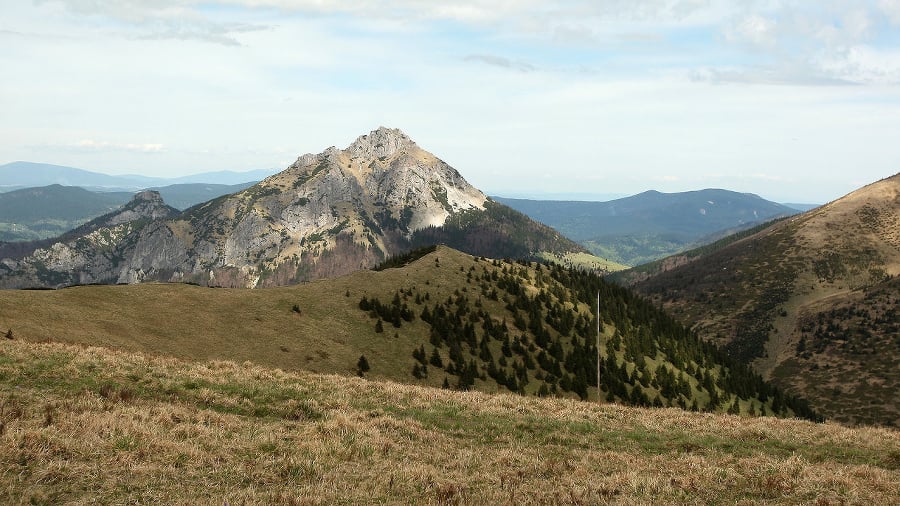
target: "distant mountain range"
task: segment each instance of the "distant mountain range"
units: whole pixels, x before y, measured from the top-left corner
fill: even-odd
[[[480,256],[520,258],[550,257],[565,263],[592,261],[585,250],[562,235],[491,199],[469,184],[452,167],[421,148],[399,130],[382,128],[360,137],[346,149],[330,148],[319,154],[305,154],[284,171],[242,191],[205,202],[180,213],[166,205],[159,192],[141,192],[124,209],[122,217],[115,212],[92,221],[56,242],[6,246],[6,258],[0,262],[0,287],[59,286],[90,283],[131,283],[155,280],[188,282],[206,285],[251,287],[280,285],[339,275],[366,268],[417,246],[440,243]]]
[[[721,344],[734,358],[753,365],[759,372],[787,390],[810,400],[818,411],[835,420],[900,426],[900,369],[896,368],[900,347],[900,174],[866,186],[822,207],[779,221],[739,240],[726,241],[699,254],[687,253],[616,275],[619,280],[634,283],[634,288],[670,310],[677,317],[692,324],[702,337]]]
[[[650,191],[638,195],[602,202],[591,202],[580,200],[536,200],[496,197],[491,200],[502,203],[560,231],[606,261],[601,264],[604,268],[615,270],[648,262],[707,243],[777,216],[785,216],[816,206],[800,204],[779,205],[752,195],[720,190],[700,191],[669,194]],[[158,190],[167,204],[182,210],[201,203],[246,189],[274,172],[270,170],[243,172],[221,171],[167,179],[136,175],[114,176],[69,167],[25,162],[15,162],[0,166],[0,201],[4,198],[2,192],[24,187],[62,185],[79,187],[107,194],[94,196],[78,193],[85,202],[80,206],[64,208],[57,202],[43,202],[55,195],[61,202],[75,199],[75,192],[63,197],[60,188],[45,190],[35,199],[14,199],[17,205],[49,210],[44,216],[36,216],[30,221],[0,212],[0,241],[23,241],[49,238],[82,224],[108,210],[108,202],[113,198],[123,205],[133,192],[142,189]],[[592,194],[596,199],[613,195]]]
[[[597,255],[625,265],[638,265],[708,242],[771,219],[796,214],[797,209],[765,200],[756,195],[716,189],[678,193],[665,193],[649,191],[633,196],[605,202],[559,201],[546,201],[500,198],[496,200],[556,229]]]
[[[263,169],[244,172],[223,171],[211,172],[173,178],[150,177],[139,175],[109,175],[71,167],[21,161],[0,165],[0,192],[30,187],[37,187],[53,185],[76,186],[91,190],[114,191],[134,191],[177,184],[208,184],[235,185],[259,181],[277,172],[277,170]]]

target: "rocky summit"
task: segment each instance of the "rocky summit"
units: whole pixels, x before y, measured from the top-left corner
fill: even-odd
[[[148,224],[178,215],[178,211],[166,205],[157,191],[143,191],[136,194],[131,201],[119,209],[95,219],[55,239],[25,243],[0,243],[0,288],[60,287],[70,285],[114,282],[119,278],[122,262],[133,250],[133,238]]]
[[[476,255],[496,252],[486,245],[505,245],[505,250],[530,255],[584,251],[579,246],[512,210],[491,201],[484,193],[469,184],[455,169],[422,148],[400,130],[383,127],[359,137],[344,150],[331,147],[318,154],[304,154],[284,171],[240,192],[202,203],[176,216],[169,212],[152,212],[152,204],[166,208],[154,191],[137,194],[128,214],[121,214],[121,222],[97,221],[91,231],[104,237],[103,242],[72,237],[70,243],[46,245],[17,260],[6,260],[0,267],[0,287],[57,286],[84,283],[136,283],[146,281],[171,281],[230,287],[275,286],[340,275],[371,266],[427,241],[451,243]],[[104,262],[70,261],[71,257],[104,258]],[[439,233],[451,221],[454,225],[452,234]]]

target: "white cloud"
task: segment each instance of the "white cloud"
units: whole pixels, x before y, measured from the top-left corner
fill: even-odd
[[[900,0],[879,0],[878,5],[881,10],[889,19],[892,24],[896,25],[900,25]]]
[[[777,42],[777,21],[765,17],[757,14],[750,14],[735,21],[730,27],[726,28],[725,33],[726,40],[739,43],[749,43],[753,45],[768,48],[774,48]]]
[[[835,76],[860,83],[871,84],[900,84],[900,50],[881,50],[865,45],[856,45],[823,57],[820,63],[823,69]]]
[[[500,56],[485,54],[473,54],[465,57],[464,61],[477,62],[506,69],[519,71],[522,72],[530,72],[538,69],[535,66],[527,62],[517,60],[513,60]]]
[[[174,175],[181,171],[283,167],[302,153],[349,144],[356,136],[382,124],[402,128],[420,144],[459,169],[471,182],[487,189],[566,192],[635,193],[656,185],[665,192],[714,186],[801,201],[823,181],[836,181],[827,197],[839,197],[843,172],[874,180],[895,172],[900,165],[896,42],[885,42],[887,3],[874,1],[845,8],[841,1],[803,2],[788,0],[614,1],[572,0],[564,2],[463,0],[452,3],[418,0],[348,2],[303,0],[151,1],[48,0],[40,4],[13,2],[0,21],[0,68],[16,79],[0,80],[0,162],[22,159],[99,169]],[[782,175],[800,183],[739,175]],[[540,179],[549,169],[556,178]]]
[[[157,143],[145,143],[141,144],[133,143],[117,143],[106,141],[97,141],[90,139],[83,139],[64,146],[59,146],[60,149],[71,149],[81,151],[123,151],[141,153],[160,153],[164,151],[164,145]]]

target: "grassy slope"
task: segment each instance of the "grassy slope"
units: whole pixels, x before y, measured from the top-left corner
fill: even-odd
[[[424,378],[414,379],[412,351],[424,345],[426,356],[435,348],[428,338],[433,328],[419,316],[396,329],[385,320],[383,333],[376,333],[376,320],[358,307],[362,296],[388,303],[399,290],[431,298],[421,306],[408,297],[414,314],[454,297],[464,296],[489,315],[496,325],[507,322],[512,338],[520,334],[531,358],[540,363],[535,334],[530,330],[516,330],[514,314],[506,308],[507,294],[493,300],[484,292],[491,287],[471,275],[514,268],[516,284],[533,297],[541,292],[561,289],[545,270],[541,275],[532,267],[500,262],[496,265],[444,247],[401,268],[378,272],[362,271],[341,278],[296,286],[257,290],[204,288],[180,284],[147,284],[128,286],[84,286],[55,291],[0,291],[0,330],[11,329],[18,338],[33,341],[49,340],[160,354],[190,359],[222,359],[244,361],[291,370],[301,370],[354,375],[360,355],[364,355],[371,367],[369,377],[441,387],[445,379],[453,386],[459,385],[460,373],[449,373],[449,347],[438,345],[447,370],[431,366]],[[627,362],[626,391],[614,393],[619,399],[641,404],[634,394],[644,392],[648,406],[660,394],[663,406],[675,406],[679,394],[668,394],[652,380],[659,361],[665,361],[684,384],[685,407],[714,411],[728,410],[739,387],[719,385],[720,401],[714,402],[689,366],[701,371],[702,362],[714,379],[724,375],[724,369],[691,352],[689,343],[680,351],[651,351],[643,374],[624,347],[636,355],[638,335],[658,334],[660,350],[663,336],[674,336],[661,322],[653,325],[632,320],[616,323],[608,312],[604,314],[604,340],[614,344],[617,368],[611,371],[605,362],[611,348],[603,345],[605,397],[614,389],[621,363]],[[538,394],[543,385],[555,393],[558,379],[561,395],[575,396],[576,388],[564,387],[560,371],[551,379],[551,367],[530,368],[527,378],[516,387],[504,386],[489,375],[474,379],[474,389],[490,392],[521,388],[523,393]],[[773,398],[756,398],[752,388],[737,401],[742,412],[779,411]],[[523,359],[514,353],[504,364],[498,339],[487,344],[505,373],[511,376]],[[572,339],[550,329],[549,340],[560,338],[563,354],[572,350]],[[586,379],[585,398],[596,399],[595,375]],[[593,308],[581,302],[575,307],[567,305],[591,321]],[[478,351],[464,352],[464,361],[474,360]],[[477,334],[484,337],[481,322],[474,319]],[[485,361],[477,361],[481,372],[490,371]],[[613,302],[607,311],[626,311]],[[798,413],[791,404],[783,414]],[[642,389],[636,389],[638,373],[642,378]],[[676,360],[686,361],[673,367]],[[472,313],[462,315],[468,321]]]
[[[566,266],[570,266],[590,271],[611,273],[626,270],[628,266],[603,258],[587,253],[569,253],[562,255],[545,252],[538,255],[538,257],[544,260]]]
[[[1,340],[0,355],[0,502],[7,504],[165,503],[170,504],[541,504],[755,503],[888,504],[900,501],[900,432],[884,429],[856,429],[797,421],[690,413],[672,409],[647,410],[569,401],[457,392],[351,378],[287,372],[231,362],[191,362],[84,347]]]
[[[735,356],[752,362],[761,374],[791,392],[809,399],[814,407],[828,417],[851,423],[876,423],[900,426],[900,409],[896,401],[900,374],[895,364],[900,341],[892,327],[877,323],[881,320],[896,321],[896,281],[890,278],[900,274],[900,174],[863,188],[832,203],[790,219],[682,265],[649,266],[651,277],[637,283],[637,290],[655,299],[684,322],[699,322],[694,326],[702,335],[727,346]],[[869,295],[884,291],[889,294],[878,299]],[[798,344],[805,338],[806,353]],[[619,277],[624,279],[633,274],[630,270]]]
[[[411,264],[402,270],[362,271],[340,278],[287,287],[254,290],[238,289],[211,289],[182,284],[147,284],[124,286],[83,286],[54,291],[0,291],[0,329],[12,329],[17,337],[32,341],[49,340],[163,354],[182,358],[246,360],[273,367],[353,375],[360,353],[365,354],[371,366],[370,377],[396,379],[400,374],[407,375],[414,362],[409,353],[428,335],[429,326],[418,318],[398,330],[387,324],[384,334],[373,333],[375,321],[357,307],[361,297],[374,295],[387,302],[398,289],[411,288],[430,293],[434,301],[446,299],[459,287],[460,269],[470,267],[473,257],[441,247],[438,252]],[[439,387],[443,377],[435,375],[425,382]],[[292,310],[295,304],[301,309],[300,315]]]
[[[239,289],[212,289],[182,284],[153,284],[75,287],[54,291],[0,291],[0,330],[12,329],[16,336],[33,341],[50,340],[164,354],[182,358],[246,360],[274,367],[353,375],[360,353],[366,356],[372,368],[370,377],[392,379],[407,375],[414,362],[409,353],[429,335],[429,326],[419,318],[397,330],[387,323],[383,334],[373,333],[375,321],[357,307],[362,296],[376,296],[387,303],[398,289],[410,288],[431,294],[431,301],[444,300],[462,286],[465,273],[474,263],[472,257],[447,248],[442,249],[399,270],[363,271],[339,278],[286,287],[253,290]],[[484,301],[491,314],[502,314],[503,302]],[[445,376],[436,374],[422,381],[438,387]],[[292,310],[295,304],[301,309],[300,315]],[[412,306],[417,314],[422,306]],[[479,388],[490,387],[480,381]]]

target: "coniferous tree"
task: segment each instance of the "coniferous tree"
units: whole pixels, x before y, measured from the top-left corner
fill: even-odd
[[[357,374],[362,377],[366,371],[367,372],[371,369],[368,361],[364,355],[361,355],[357,363]]]
[[[430,357],[429,362],[434,366],[439,368],[443,368],[443,362],[441,357],[437,349],[438,348],[433,348],[433,351]]]

